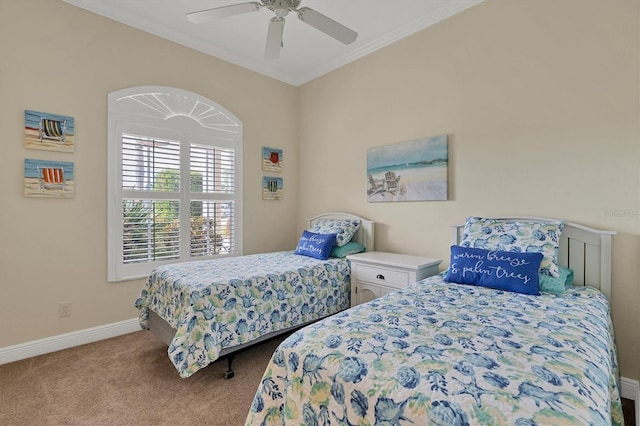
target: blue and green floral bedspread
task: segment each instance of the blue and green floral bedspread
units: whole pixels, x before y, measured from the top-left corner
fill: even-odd
[[[283,341],[274,354],[265,372],[246,421],[247,425],[530,425],[596,425],[623,424],[618,381],[618,369],[608,302],[601,292],[590,287],[573,288],[558,296],[548,295],[532,296],[446,282],[438,275],[303,328]]]
[[[188,377],[217,359],[223,349],[250,342],[263,335],[316,320],[346,309],[350,304],[350,268],[346,259],[319,260],[285,251],[219,259],[181,263],[155,268],[135,304],[140,311],[139,320],[142,328],[146,328],[150,308],[177,330],[168,350],[170,359],[182,377]]]

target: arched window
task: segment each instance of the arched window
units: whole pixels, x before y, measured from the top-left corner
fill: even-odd
[[[111,93],[108,97],[108,238],[109,244],[108,281],[119,281],[147,276],[154,267],[169,263],[242,254],[241,224],[242,210],[241,202],[242,124],[240,120],[215,102],[194,93],[170,87],[145,86],[130,88]]]

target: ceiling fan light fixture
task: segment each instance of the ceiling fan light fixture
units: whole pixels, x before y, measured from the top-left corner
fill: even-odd
[[[274,10],[276,16],[280,18],[282,18],[288,15],[289,11],[288,7],[279,7]]]

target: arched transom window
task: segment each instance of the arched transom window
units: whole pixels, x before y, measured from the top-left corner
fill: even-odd
[[[108,103],[109,239],[108,281],[119,281],[147,276],[154,267],[169,263],[242,254],[241,239],[241,171],[242,123],[231,113],[213,101],[188,91],[167,87],[146,86],[125,89],[109,94]]]

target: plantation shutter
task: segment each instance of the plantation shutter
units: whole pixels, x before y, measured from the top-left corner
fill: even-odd
[[[179,259],[181,251],[181,216],[188,214],[181,209],[182,190],[180,179],[181,173],[181,143],[174,141],[124,134],[122,142],[122,187],[124,195],[122,205],[122,262],[126,264]],[[189,148],[189,189],[188,193],[189,241],[189,257],[198,257],[232,253],[234,249],[234,221],[235,157],[233,149],[191,144]]]
[[[173,141],[156,139],[124,134],[122,142],[122,187],[124,196],[122,203],[122,225],[123,234],[122,263],[148,262],[152,261],[178,259],[180,254],[180,143]],[[150,199],[148,192],[161,193],[160,198]]]
[[[191,193],[190,220],[190,256],[195,257],[213,255],[233,252],[235,244],[234,237],[234,206],[233,197],[235,190],[235,154],[233,149],[208,146],[190,145],[190,189]]]

